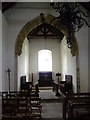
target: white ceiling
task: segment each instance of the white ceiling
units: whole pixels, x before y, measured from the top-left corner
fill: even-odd
[[[23,9],[34,8],[38,8],[36,9],[41,8],[45,8],[43,9],[47,8],[45,9],[49,8],[53,8],[51,7],[49,2],[17,2],[15,6],[12,7],[15,8],[21,9],[25,8]]]

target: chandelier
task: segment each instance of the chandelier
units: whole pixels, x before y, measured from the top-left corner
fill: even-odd
[[[78,31],[79,31],[79,30],[84,24],[85,22],[87,26],[90,27],[90,26],[87,22],[85,18],[85,17],[89,17],[82,11],[81,10],[79,4],[80,3],[72,2],[58,2],[54,3],[56,2],[51,2],[50,5],[55,9],[58,14],[58,17],[55,17],[55,18],[51,20],[51,24],[54,24],[55,21],[58,21],[57,27],[59,28],[62,23],[65,27],[66,27],[68,32],[67,32],[68,34],[66,38],[67,40],[67,44],[68,48],[72,49],[71,48],[73,47],[74,33]]]

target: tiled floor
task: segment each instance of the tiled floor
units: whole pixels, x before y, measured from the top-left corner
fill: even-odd
[[[62,109],[62,103],[42,103],[42,118],[62,118],[62,111],[61,113]]]
[[[54,92],[51,91],[53,90],[40,90],[39,94],[40,94],[41,99],[58,99],[58,97],[56,97]]]
[[[58,100],[58,102],[55,100],[60,99],[60,97],[56,97],[54,92],[51,91],[53,90],[40,90],[40,93],[39,93],[41,97],[42,101],[42,118],[50,118],[48,119],[53,118],[51,119],[56,118],[62,118],[62,102]],[[43,101],[44,99],[44,103]],[[53,101],[50,101],[51,100]]]

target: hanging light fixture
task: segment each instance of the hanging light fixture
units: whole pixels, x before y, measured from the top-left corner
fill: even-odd
[[[84,24],[85,22],[87,26],[90,27],[90,26],[87,22],[85,18],[86,17],[87,17],[83,11],[81,11],[79,4],[80,3],[72,2],[58,2],[54,3],[56,2],[51,2],[50,4],[56,11],[56,13],[57,11],[59,15],[53,19],[51,20],[51,24],[55,25],[53,24],[55,23],[53,22],[58,21],[58,23],[57,27],[59,28],[62,23],[67,29],[68,33],[68,34],[66,38],[67,40],[67,44],[68,48],[72,49],[71,48],[73,47],[74,33],[78,31],[79,31],[79,30]]]
[[[46,40],[48,31],[44,25],[45,20],[44,15],[43,13],[40,13],[42,23],[42,27],[43,26],[41,30],[43,34],[45,42],[45,50],[46,48]]]

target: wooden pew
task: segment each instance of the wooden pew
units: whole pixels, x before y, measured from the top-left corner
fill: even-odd
[[[66,120],[66,114],[68,106],[68,101],[78,101],[79,99],[79,101],[83,99],[88,99],[86,98],[90,97],[90,93],[81,93],[77,94],[79,93],[75,93],[73,94],[69,95],[71,96],[66,96],[63,94],[62,93],[63,99],[63,119]]]
[[[69,120],[77,119],[76,113],[74,117],[74,110],[75,112],[80,111],[78,112],[82,111],[81,112],[83,111],[85,114],[87,111],[87,115],[88,113],[90,116],[90,112],[89,114],[87,110],[88,107],[90,110],[90,96],[88,100],[87,98],[85,99],[81,99],[78,101],[70,101],[68,102],[69,106],[69,111],[68,116]],[[90,120],[90,117],[89,118]]]
[[[79,120],[90,120],[90,107],[88,112],[88,108],[86,111],[82,110],[81,112],[81,110],[77,110],[76,113],[76,119]]]

